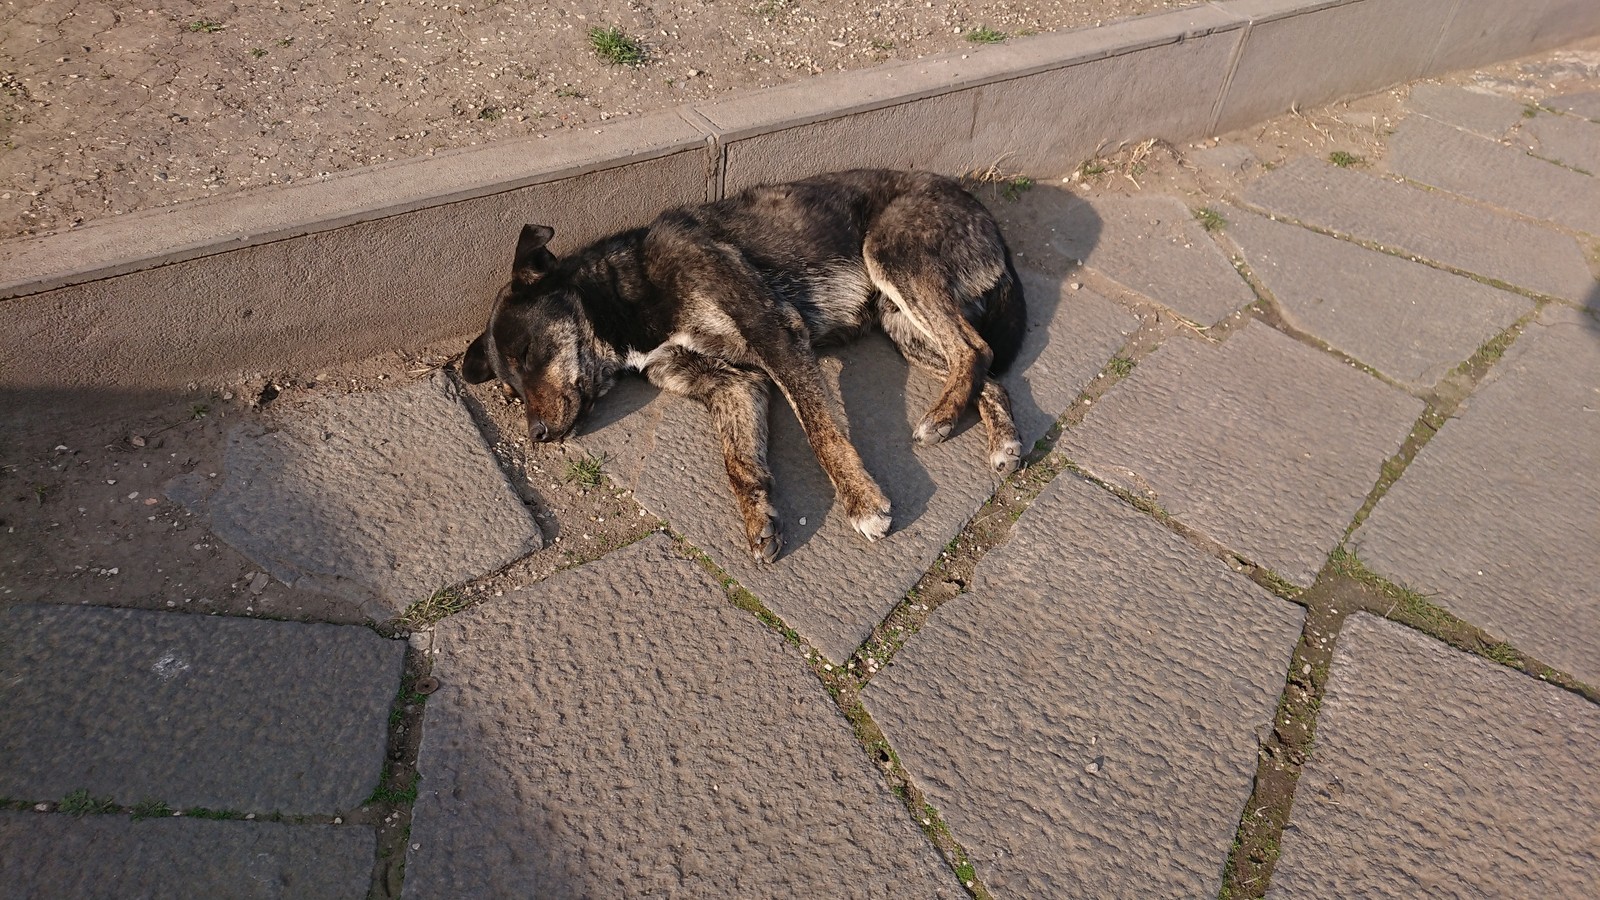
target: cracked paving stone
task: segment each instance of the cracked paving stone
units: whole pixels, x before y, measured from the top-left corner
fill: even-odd
[[[1104,490],[1064,473],[1022,515],[1010,540],[981,561],[971,592],[947,602],[867,687],[862,697],[915,781],[927,791],[988,887],[1001,897],[1204,896],[1215,893],[1256,770],[1259,737],[1267,732],[1303,618],[1300,608],[1276,598]]]
[[[1542,104],[1552,108],[1571,113],[1595,121],[1600,121],[1600,91],[1589,91],[1560,95],[1546,99]]]
[[[1526,147],[1536,155],[1591,174],[1600,172],[1600,125],[1574,117],[1542,114],[1526,122],[1519,135]]]
[[[1218,346],[1181,336],[1170,339],[1095,405],[1081,424],[1062,437],[1066,453],[1092,475],[1157,503],[1171,515],[1296,584],[1309,585],[1379,476],[1382,463],[1398,451],[1424,404],[1351,366],[1253,321]]]
[[[0,605],[0,684],[6,685],[6,714],[0,718],[0,796],[52,802],[80,789],[126,806],[157,800],[177,810],[193,807],[256,813],[329,814],[355,809],[378,783],[388,738],[387,715],[400,681],[405,646],[362,627],[282,622],[78,606]]]
[[[1600,234],[1600,180],[1527,155],[1524,151],[1484,139],[1425,117],[1413,116],[1405,118],[1392,138],[1389,163],[1393,171],[1409,179],[1591,234]]]
[[[1551,306],[1517,339],[1461,409],[1421,451],[1351,539],[1358,554],[1370,570],[1419,591],[1454,613],[1590,685],[1600,684],[1600,492],[1600,327],[1592,314]]]
[[[448,377],[439,375],[393,390],[314,398],[293,410],[282,410],[272,427],[244,425],[230,433],[220,487],[197,473],[174,480],[167,494],[208,517],[213,532],[283,582],[350,600],[366,617],[383,622],[437,590],[496,570],[542,547],[542,535],[498,466]]]
[[[1183,202],[1167,195],[1121,198],[1072,199],[1056,229],[1055,247],[1131,291],[1143,295],[1203,327],[1215,324],[1257,298]]]
[[[1300,777],[1268,897],[1297,898],[1408,896],[1497,897],[1600,897],[1600,869],[1594,857],[1600,842],[1600,770],[1594,766],[1595,747],[1600,746],[1600,708],[1578,696],[1446,645],[1397,624],[1360,613],[1348,619],[1340,635],[1317,725],[1315,750]]]
[[[1241,247],[1252,272],[1264,283],[1291,325],[1414,389],[1428,389],[1534,306],[1531,299],[1303,228],[1245,214],[1230,224],[1227,235]]]
[[[992,494],[996,482],[985,464],[986,437],[973,414],[954,438],[934,447],[915,447],[910,439],[915,424],[936,398],[940,386],[931,375],[910,368],[881,334],[875,333],[822,358],[823,373],[842,400],[852,440],[893,505],[894,528],[886,539],[869,544],[851,529],[791,410],[776,390],[773,394],[769,458],[775,479],[774,503],[783,519],[785,550],[774,566],[757,565],[748,552],[713,428],[701,406],[681,398],[662,395],[630,378],[596,407],[594,421],[579,439],[586,449],[606,456],[608,473],[633,492],[642,506],[659,515],[834,661],[846,659],[933,563],[944,546]],[[1073,290],[1060,279],[1023,271],[1031,327],[1017,360],[1003,380],[1010,390],[1025,451],[1040,437],[1138,326],[1135,316],[1088,289]]]
[[[376,842],[372,829],[360,826],[325,826],[171,818],[137,821],[118,815],[92,815],[75,819],[62,814],[0,812],[0,892],[13,900],[44,900],[48,898],[181,900],[200,897],[224,897],[242,900],[345,900],[366,895],[370,885]]]
[[[1524,104],[1512,98],[1486,91],[1431,84],[1418,84],[1412,87],[1406,104],[1412,111],[1493,139],[1502,138],[1515,126],[1523,121],[1525,109]]]
[[[441,687],[429,698],[405,887],[407,897],[857,897],[952,898],[965,895],[934,849],[915,826],[795,648],[735,606],[700,566],[676,556],[667,537],[653,536],[587,565],[555,575],[514,599],[490,601],[436,625],[434,670]]]
[[[1272,214],[1375,243],[1400,252],[1569,301],[1582,302],[1596,288],[1596,281],[1575,238],[1551,228],[1517,219],[1457,200],[1449,195],[1375,177],[1302,157],[1256,179],[1244,192],[1245,201]]]

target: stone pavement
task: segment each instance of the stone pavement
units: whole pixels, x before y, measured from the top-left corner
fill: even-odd
[[[579,443],[668,530],[416,629],[408,644],[363,627],[23,603],[0,606],[0,895],[9,896],[555,897],[1600,896],[1600,217],[1600,112],[1589,93],[1533,97],[1429,84],[1411,89],[1389,149],[1356,170],[1311,155],[1268,168],[1243,144],[1196,156],[1198,166],[1248,173],[1203,202],[1177,189],[1071,194],[1042,186],[1002,213],[1027,278],[1031,332],[1010,384],[1034,465],[998,489],[982,471],[979,428],[932,449],[912,449],[908,433],[936,388],[874,337],[827,357],[856,441],[896,506],[896,531],[874,546],[850,534],[789,413],[774,410],[773,460],[790,546],[772,567],[749,561],[702,412],[631,382],[607,399]],[[175,481],[168,490],[274,577],[336,595],[395,635],[394,616],[443,587],[483,580],[543,543],[448,373],[398,389],[333,398],[232,436],[219,479]],[[394,790],[394,772],[413,764],[421,779]]]

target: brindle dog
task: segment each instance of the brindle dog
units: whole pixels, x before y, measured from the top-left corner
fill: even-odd
[[[461,367],[472,384],[498,376],[525,404],[529,437],[538,442],[564,439],[624,368],[637,370],[661,389],[702,401],[714,421],[750,549],[759,561],[773,562],[782,548],[781,524],[770,500],[772,477],[766,460],[769,384],[775,383],[791,404],[854,529],[871,541],[889,532],[891,505],[844,433],[813,348],[822,343],[850,338],[878,323],[908,360],[943,377],[943,392],[914,430],[918,444],[937,443],[950,435],[962,413],[975,402],[988,436],[988,464],[1002,477],[1018,467],[1021,450],[1007,394],[995,378],[1014,360],[1026,328],[1024,301],[1007,246],[992,215],[953,179],[925,173],[861,169],[754,188],[726,200],[666,211],[648,226],[606,237],[562,259],[548,251],[552,228],[524,226],[515,253],[512,282],[497,295],[486,331],[470,344]]]

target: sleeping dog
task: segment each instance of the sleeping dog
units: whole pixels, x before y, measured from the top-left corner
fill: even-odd
[[[814,349],[879,325],[909,361],[942,377],[944,389],[913,431],[918,444],[933,444],[948,437],[962,413],[975,403],[988,437],[988,465],[1001,477],[1018,467],[1021,452],[1008,395],[995,378],[1013,361],[1026,328],[1024,300],[1007,246],[991,213],[952,179],[928,173],[858,169],[753,189],[720,201],[666,211],[647,226],[608,236],[561,259],[549,251],[551,227],[525,225],[516,248],[511,281],[494,301],[487,329],[466,350],[461,372],[472,384],[498,377],[525,405],[529,438],[548,442],[566,437],[624,368],[636,370],[659,388],[703,402],[714,422],[750,550],[761,561],[772,562],[782,549],[782,527],[771,501],[772,477],[766,461],[769,385],[774,384],[792,406],[854,529],[870,541],[889,533],[891,506],[844,433]]]

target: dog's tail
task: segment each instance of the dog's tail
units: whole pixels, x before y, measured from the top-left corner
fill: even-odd
[[[979,332],[993,353],[989,372],[994,375],[1004,374],[1015,359],[1021,347],[1027,328],[1027,314],[1021,281],[1015,269],[1009,248],[1003,244],[1005,260],[1005,272],[984,297],[984,314],[977,324]]]

